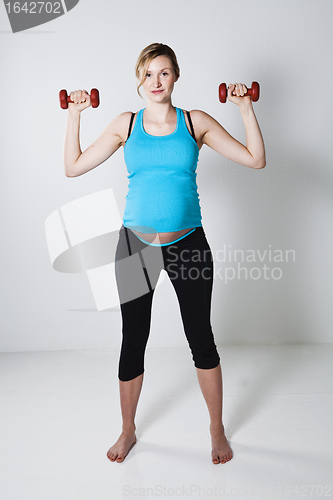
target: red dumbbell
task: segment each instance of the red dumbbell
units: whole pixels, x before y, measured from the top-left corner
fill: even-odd
[[[68,103],[73,103],[68,95],[66,90],[62,89],[59,93],[59,95],[60,105],[62,109],[67,109],[68,107]],[[99,99],[99,93],[98,89],[94,88],[93,88],[90,95],[92,108],[93,107],[94,108],[98,107],[100,102]]]
[[[243,96],[247,96],[250,95],[252,99],[253,103],[254,102],[258,101],[260,93],[260,89],[259,84],[258,82],[252,82],[252,87],[248,89],[246,94]],[[219,86],[219,99],[221,103],[225,103],[227,100],[227,87],[225,83],[221,83]]]

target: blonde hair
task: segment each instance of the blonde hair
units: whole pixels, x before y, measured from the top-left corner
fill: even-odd
[[[135,74],[139,82],[137,89],[138,94],[142,98],[139,90],[143,83],[146,77],[146,73],[148,69],[150,62],[155,58],[162,55],[168,57],[170,60],[177,80],[180,75],[180,68],[179,68],[175,52],[167,45],[160,43],[153,43],[148,46],[142,50],[139,56],[135,66]]]

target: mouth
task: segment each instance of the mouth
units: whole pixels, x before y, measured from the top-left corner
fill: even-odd
[[[161,94],[159,93],[163,92],[163,90],[159,90],[157,91],[152,91],[153,94]]]

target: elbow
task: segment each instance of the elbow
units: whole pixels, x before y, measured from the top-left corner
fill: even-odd
[[[258,169],[261,169],[265,167],[266,165],[266,161],[260,163],[254,168]]]
[[[73,165],[72,168],[67,164],[65,162],[64,167],[65,176],[69,178],[74,177],[78,174],[74,173],[74,169]]]
[[[73,163],[73,160],[64,156],[63,161],[65,176],[69,178],[75,177],[78,175],[77,160],[77,158]]]
[[[265,167],[266,165],[266,158],[265,156],[259,160],[255,165],[256,170],[257,169],[261,169]]]
[[[76,174],[72,173],[67,170],[65,170],[65,175],[67,178],[71,178],[76,177]]]

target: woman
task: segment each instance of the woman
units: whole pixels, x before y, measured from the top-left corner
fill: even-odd
[[[248,89],[242,84],[231,84],[228,88],[228,100],[239,106],[246,133],[246,147],[235,139],[213,118],[201,110],[194,110],[189,113],[172,105],[172,91],[180,73],[175,53],[168,45],[156,43],[143,49],[136,64],[136,73],[139,83],[137,90],[142,86],[147,99],[146,107],[137,113],[125,112],[116,117],[93,144],[82,153],[79,142],[80,112],[90,106],[90,97],[86,91],[76,91],[69,93],[73,104],[69,104],[64,159],[66,176],[71,177],[82,175],[101,164],[123,145],[129,177],[129,187],[123,221],[116,250],[115,267],[123,324],[123,334],[118,373],[123,424],[120,439],[107,451],[107,457],[112,461],[122,462],[136,442],[135,414],[143,380],[145,349],[149,334],[152,299],[160,271],[163,267],[168,274],[178,298],[185,332],[192,354],[200,386],[209,411],[213,464],[224,463],[232,459],[233,453],[225,435],[222,420],[222,372],[210,322],[210,310],[213,279],[213,260],[201,221],[201,214],[195,174],[200,149],[205,144],[225,157],[248,167],[257,169],[265,167],[265,149],[261,133],[253,110],[251,98],[245,95]],[[129,270],[128,256],[140,256],[141,275]],[[133,290],[144,275],[145,288]],[[189,258],[191,251],[196,258]]]

